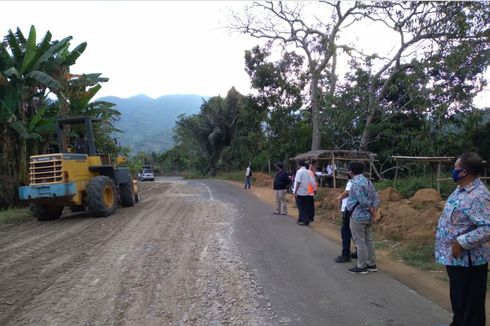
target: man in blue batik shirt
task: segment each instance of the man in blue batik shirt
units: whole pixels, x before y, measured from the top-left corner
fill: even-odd
[[[453,321],[450,326],[485,326],[485,300],[487,283],[488,263],[490,259],[490,248],[487,243],[490,239],[490,193],[479,177],[483,169],[483,163],[481,157],[476,153],[465,153],[459,157],[455,163],[452,173],[453,180],[459,185],[449,197],[437,226],[435,248],[435,257],[437,262],[446,266],[450,284],[450,297],[453,314]]]
[[[352,184],[345,209],[350,215],[350,228],[354,242],[357,248],[357,265],[347,271],[354,274],[366,274],[369,272],[376,272],[377,270],[374,243],[372,228],[372,224],[376,210],[380,204],[378,195],[372,184],[363,174],[365,166],[362,162],[349,162],[348,169],[352,176]]]

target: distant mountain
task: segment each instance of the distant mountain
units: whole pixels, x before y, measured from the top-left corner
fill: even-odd
[[[121,144],[130,147],[134,153],[141,152],[159,152],[166,151],[174,146],[172,130],[179,115],[183,114],[190,115],[198,113],[203,100],[209,98],[197,95],[167,95],[154,99],[144,95],[139,95],[128,98],[122,98],[111,96],[98,99],[116,104],[115,109],[121,112],[121,118],[115,126],[125,132],[117,137]]]

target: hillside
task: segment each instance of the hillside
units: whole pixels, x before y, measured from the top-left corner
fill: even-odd
[[[116,136],[122,144],[130,147],[133,152],[150,152],[154,151],[159,152],[168,150],[174,145],[172,130],[179,115],[184,114],[189,115],[198,113],[204,97],[197,95],[166,95],[154,99],[145,95],[139,95],[128,98],[122,98],[111,96],[98,99],[116,104],[115,108],[121,112],[121,119],[116,123],[117,128],[121,129],[125,133]]]

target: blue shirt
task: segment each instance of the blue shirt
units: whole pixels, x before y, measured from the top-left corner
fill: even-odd
[[[351,218],[357,221],[369,221],[371,218],[371,214],[369,210],[370,207],[375,208],[379,206],[379,201],[378,196],[371,183],[364,175],[360,174],[355,176],[351,179],[352,184],[347,201],[346,210],[352,211],[353,207],[358,203],[359,203],[356,207],[351,216]]]
[[[453,266],[469,266],[469,255],[474,266],[482,265],[490,261],[490,248],[487,242],[490,240],[490,193],[481,180],[478,178],[464,187],[458,186],[448,199],[439,220],[436,233],[435,250],[435,257],[437,262],[441,264]],[[459,259],[452,257],[452,245],[456,239],[464,249],[465,249]]]

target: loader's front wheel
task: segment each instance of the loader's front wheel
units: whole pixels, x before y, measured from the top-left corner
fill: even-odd
[[[33,214],[37,219],[39,221],[55,220],[59,218],[62,215],[63,207],[48,207],[43,205],[35,204],[33,207]]]
[[[86,189],[86,201],[88,209],[95,217],[105,217],[110,215],[114,213],[116,209],[116,192],[114,183],[109,177],[103,176],[97,176],[91,179]]]

